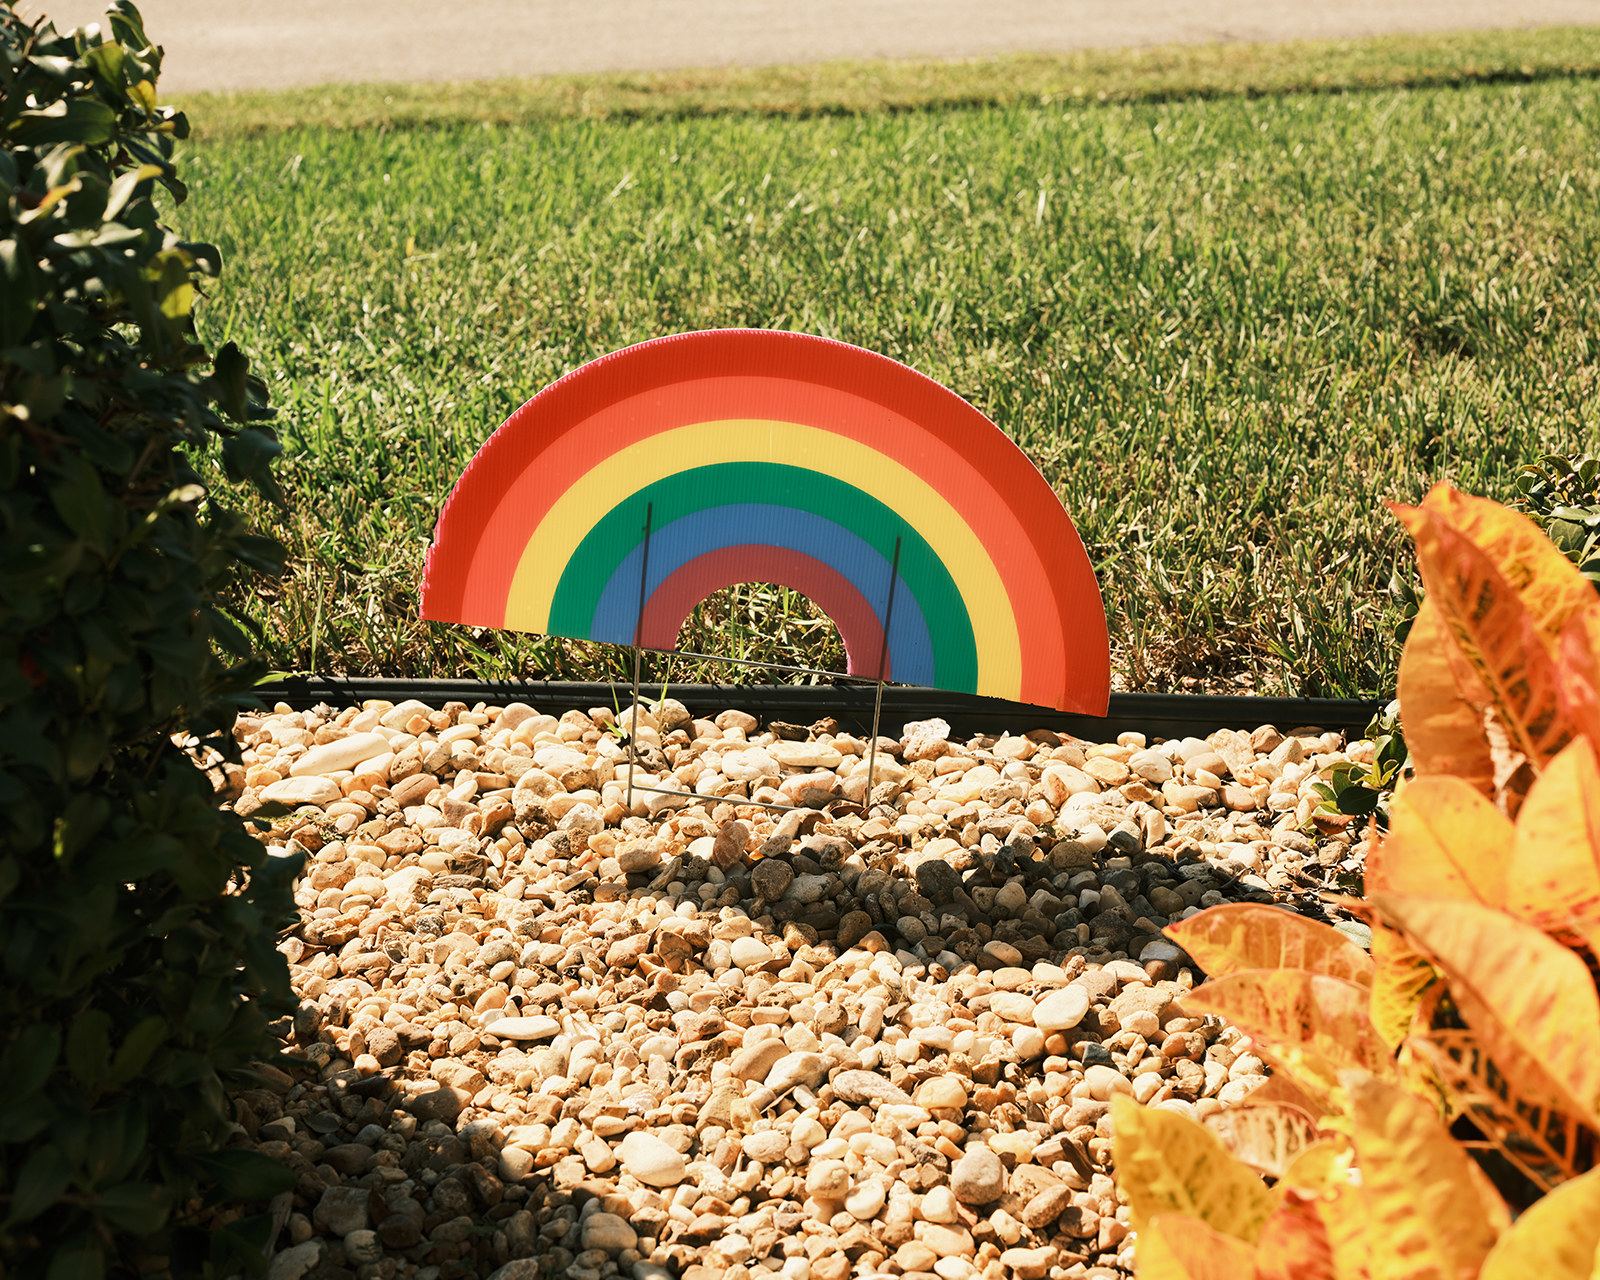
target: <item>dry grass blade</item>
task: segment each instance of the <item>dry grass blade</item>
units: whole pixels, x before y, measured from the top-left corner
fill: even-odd
[[[1433,1070],[1464,1114],[1504,1157],[1544,1192],[1549,1192],[1593,1166],[1597,1152],[1597,1133],[1561,1111],[1529,1103],[1518,1095],[1484,1049],[1475,1033],[1467,1029],[1439,1029],[1407,1040],[1407,1047]]]

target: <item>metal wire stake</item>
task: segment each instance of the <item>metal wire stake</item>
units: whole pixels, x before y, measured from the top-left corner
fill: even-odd
[[[869,755],[869,765],[862,805],[863,814],[870,812],[872,791],[875,768],[876,745],[880,726],[882,697],[885,679],[889,640],[898,575],[898,563],[901,547],[901,538],[896,536],[891,571],[891,578],[881,640],[877,672],[877,681]]]
[[[652,530],[653,501],[647,504],[643,543],[638,607],[633,642],[632,699],[631,719],[628,737],[628,782],[626,808],[631,814],[636,767],[635,741],[638,730],[638,716],[642,651],[641,647],[643,614],[646,598],[649,550]]]

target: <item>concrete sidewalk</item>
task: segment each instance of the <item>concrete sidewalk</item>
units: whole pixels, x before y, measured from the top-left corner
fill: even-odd
[[[459,0],[445,5],[432,0],[144,0],[141,7],[151,33],[168,51],[161,87],[167,93],[303,86],[339,82],[472,80],[575,72],[605,72],[877,58],[951,59],[1023,51],[1047,52],[1160,44],[1352,38],[1371,35],[1564,24],[1600,24],[1600,0],[1280,0],[862,0]],[[99,19],[104,7],[95,0],[24,0],[20,7],[50,15],[62,29]]]

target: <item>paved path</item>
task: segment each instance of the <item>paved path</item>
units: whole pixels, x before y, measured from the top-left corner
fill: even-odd
[[[955,58],[1018,51],[1059,51],[1157,44],[1356,37],[1376,34],[1600,22],[1600,0],[1153,0],[445,0],[142,0],[150,33],[169,51],[162,88],[169,93],[375,81],[465,80],[561,73],[796,63],[852,58]],[[49,13],[62,28],[97,19],[103,8],[96,0],[21,0],[26,9]]]

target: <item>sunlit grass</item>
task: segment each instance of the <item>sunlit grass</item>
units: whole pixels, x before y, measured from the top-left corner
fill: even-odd
[[[445,493],[479,444],[520,402],[572,367],[614,348],[676,330],[746,325],[818,332],[892,355],[952,387],[999,423],[1041,465],[1077,523],[1102,581],[1119,683],[1137,689],[1250,680],[1258,691],[1347,696],[1391,691],[1396,661],[1383,589],[1405,549],[1384,500],[1415,501],[1435,479],[1508,499],[1516,466],[1543,451],[1593,443],[1600,414],[1597,380],[1600,114],[1593,80],[1549,78],[1535,83],[1080,105],[1058,103],[790,118],[759,114],[607,120],[549,117],[520,124],[438,123],[427,129],[291,128],[196,142],[185,163],[194,198],[173,215],[183,234],[221,244],[228,266],[202,313],[206,340],[237,339],[273,384],[295,509],[277,523],[295,558],[290,575],[253,606],[285,667],[406,675],[625,674],[615,651],[416,622],[421,557]],[[820,666],[837,639],[770,593],[746,593],[742,626],[770,652]],[[696,648],[735,643],[730,622],[690,638]]]

